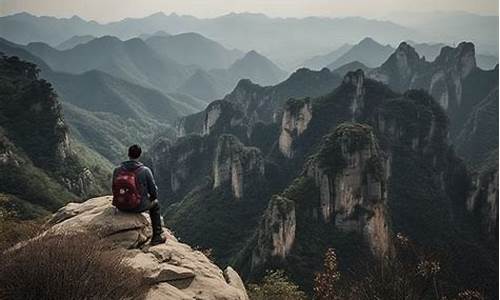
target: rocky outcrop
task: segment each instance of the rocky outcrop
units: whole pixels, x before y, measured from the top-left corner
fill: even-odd
[[[308,97],[305,99],[290,99],[287,103],[282,117],[281,132],[279,138],[279,150],[286,158],[293,158],[293,143],[296,138],[302,135],[302,133],[306,130],[309,123],[312,118],[312,105]]]
[[[210,132],[211,127],[216,123],[221,114],[222,106],[223,105],[219,102],[220,103],[215,103],[211,105],[206,109],[205,114],[205,120],[203,126],[202,134],[207,136]]]
[[[82,203],[71,203],[57,211],[49,221],[50,227],[44,234],[58,234],[72,232],[82,232],[97,235],[106,241],[110,241],[117,245],[126,255],[126,263],[136,269],[143,271],[146,281],[150,286],[145,299],[172,299],[243,300],[248,299],[243,283],[237,273],[230,266],[223,272],[204,255],[185,244],[181,243],[166,229],[168,243],[150,247],[147,243],[151,236],[150,223],[147,214],[133,214],[121,212],[111,205],[111,197],[107,196],[88,200]]]
[[[225,184],[230,184],[233,195],[237,200],[244,196],[246,181],[250,181],[254,182],[264,177],[264,160],[259,149],[245,146],[234,136],[230,135],[221,135],[218,140],[213,167],[213,188],[215,189]]]
[[[352,114],[351,121],[356,121],[359,116],[364,108],[364,96],[365,92],[364,88],[365,76],[363,70],[357,70],[353,72],[350,72],[345,76],[343,81],[343,85],[350,85],[354,87],[354,92],[352,96],[352,101],[350,109]]]
[[[419,58],[418,54],[413,47],[403,42],[382,66],[368,73],[369,77],[383,82],[387,84],[396,91],[403,92],[409,89],[413,89],[422,88],[428,91],[441,105],[445,110],[454,109],[462,105],[462,96],[463,82],[468,75],[473,71],[477,69],[474,46],[472,43],[462,42],[455,48],[447,46],[442,48],[440,53],[433,63],[426,62],[424,58]]]
[[[473,182],[473,188],[471,193],[467,199],[466,207],[469,212],[475,216],[481,226],[481,230],[487,238],[493,240],[498,239],[498,205],[499,197],[498,184],[499,186],[498,177],[498,168],[494,167],[492,169],[483,171],[475,176]]]
[[[454,141],[456,146],[457,152],[461,157],[465,158],[469,165],[477,165],[488,160],[488,158],[495,149],[498,149],[498,138],[499,134],[498,127],[499,92],[497,86],[482,100],[471,109],[470,114],[466,121],[462,126],[460,133]]]
[[[160,188],[162,201],[166,201],[170,204],[174,196],[190,187],[198,173],[200,165],[204,165],[204,161],[207,157],[206,154],[207,148],[206,141],[203,137],[196,135],[189,135],[178,139],[174,145],[169,139],[158,139],[145,156],[145,163],[150,166],[154,173],[157,184]]]
[[[291,250],[295,240],[296,222],[295,202],[280,195],[275,195],[272,198],[264,214],[258,229],[255,246],[251,255],[251,268],[252,270],[272,260],[284,260]]]
[[[429,92],[441,105],[446,111],[451,107],[459,107],[462,105],[463,81],[473,70],[477,68],[475,57],[474,45],[471,43],[467,43],[463,42],[458,45],[457,48],[443,47],[440,54],[433,63],[435,70],[431,78],[428,88]]]
[[[320,192],[320,215],[325,223],[334,223],[336,228],[349,232],[357,232],[364,235],[373,253],[378,257],[384,257],[390,255],[392,248],[388,214],[386,209],[387,199],[386,187],[387,183],[387,174],[385,168],[385,162],[371,127],[366,125],[345,123],[338,126],[333,133],[325,137],[318,153],[307,162],[304,173],[307,177],[313,177]]]

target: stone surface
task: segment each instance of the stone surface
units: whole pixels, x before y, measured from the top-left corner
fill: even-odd
[[[385,168],[386,164],[371,128],[367,125],[355,124],[341,124],[336,129],[324,142],[317,157],[310,160],[306,165],[304,172],[306,176],[314,178],[316,184],[320,192],[320,212],[325,223],[333,222],[338,229],[348,232],[358,232],[363,234],[374,255],[378,257],[387,257],[392,251],[388,215],[386,207],[387,201],[386,185],[388,176]],[[336,152],[337,158],[328,158],[328,162],[322,161],[325,156]],[[328,164],[334,164],[331,168]]]
[[[230,183],[233,196],[237,199],[243,198],[244,194],[245,180],[261,178],[264,176],[264,160],[258,148],[244,146],[235,136],[229,135],[221,135],[218,140],[215,157],[213,164],[213,176],[214,180],[213,187],[214,189],[226,183]]]
[[[284,260],[291,250],[295,240],[296,222],[296,218],[295,205],[294,201],[275,194],[271,200],[259,226],[256,243],[252,253],[251,269],[254,269],[273,259]]]
[[[293,158],[293,143],[296,138],[302,135],[302,133],[306,130],[309,123],[312,118],[312,106],[309,100],[292,100],[287,103],[282,119],[281,128],[281,133],[279,139],[279,147],[280,151],[286,158]]]
[[[180,242],[165,228],[167,243],[149,247],[148,241],[151,236],[150,223],[146,214],[135,214],[122,212],[111,206],[111,196],[106,196],[87,200],[82,203],[71,203],[57,211],[47,224],[52,225],[45,234],[56,234],[64,232],[85,232],[98,235],[117,244],[126,254],[125,262],[134,268],[144,271],[147,281],[151,286],[146,299],[170,299],[243,300],[248,299],[244,285],[238,274],[230,266],[224,272],[199,251],[195,251],[189,246]]]
[[[481,225],[481,229],[485,236],[491,240],[498,239],[498,209],[499,193],[498,186],[499,182],[498,180],[498,168],[494,168],[491,170],[487,170],[475,175],[473,182],[473,189],[467,200],[466,206],[467,210],[475,216]]]

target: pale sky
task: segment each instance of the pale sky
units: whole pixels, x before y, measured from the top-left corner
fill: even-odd
[[[416,12],[457,10],[471,12],[486,15],[498,15],[498,0],[492,0],[175,0],[142,0],[138,1],[128,0],[0,0],[0,15],[6,15],[24,11],[37,15],[44,15],[60,17],[69,17],[76,15],[88,20],[95,20],[101,22],[120,20],[126,17],[142,17],[160,11],[169,14],[173,12],[201,17],[214,17],[233,12],[257,12],[276,17],[291,17],[324,16],[332,17],[347,16],[382,17],[394,11],[405,11]]]

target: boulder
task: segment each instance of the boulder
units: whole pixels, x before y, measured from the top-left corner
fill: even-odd
[[[56,212],[48,222],[51,226],[45,234],[56,234],[72,232],[83,232],[97,235],[104,239],[115,243],[120,251],[126,251],[125,263],[136,269],[143,271],[146,281],[150,287],[145,299],[169,299],[244,300],[248,298],[243,282],[237,273],[230,267],[223,271],[199,251],[194,250],[189,246],[178,241],[168,229],[164,228],[167,239],[167,243],[149,247],[149,240],[151,236],[150,221],[146,213],[138,214],[121,212],[111,205],[112,197],[106,196],[90,199],[82,203],[70,203]]]

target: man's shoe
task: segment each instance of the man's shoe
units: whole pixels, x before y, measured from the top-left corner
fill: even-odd
[[[153,237],[151,238],[150,245],[152,246],[161,244],[166,242],[166,238],[164,234],[162,233],[163,234],[153,235]]]

